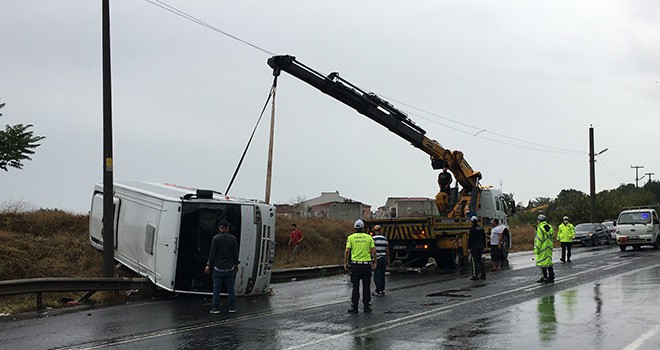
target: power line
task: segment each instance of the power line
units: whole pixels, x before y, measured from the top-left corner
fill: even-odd
[[[478,127],[437,114],[411,105],[406,103],[384,95],[380,95],[396,103],[413,109],[432,116],[438,118],[475,130],[476,134],[463,131],[438,122],[435,123],[473,136],[478,137],[495,142],[523,148],[538,151],[554,153],[583,155],[585,152],[576,150],[546,145],[506,135]],[[488,133],[499,137],[504,138],[518,142],[554,150],[556,151],[553,151],[524,146],[486,137],[481,135],[483,133]],[[408,113],[433,122],[432,120],[422,117],[418,114],[407,112]]]
[[[613,171],[604,163],[602,158],[599,158],[597,162],[596,163],[599,167],[611,176],[615,178],[623,183],[627,182],[626,181],[623,177]]]
[[[409,113],[424,119],[462,133],[494,142],[520,148],[536,151],[552,153],[580,155],[586,152],[542,144],[518,138],[477,127],[436,114],[388,97],[383,95],[385,97],[395,102],[426,114],[475,130],[475,132],[469,132],[426,118],[414,113]],[[144,1],[209,29],[226,36],[272,56],[276,54],[220,29],[181,10],[160,0],[144,0]],[[482,134],[493,134],[499,138],[493,138],[487,137]],[[501,138],[511,140],[519,143],[506,142],[500,139]],[[537,147],[526,146],[522,144],[532,145]]]
[[[209,29],[224,35],[249,46],[272,56],[277,55],[270,51],[260,47],[245,40],[239,38],[216,27],[193,16],[188,14],[181,10],[162,1],[158,0],[143,0],[149,3],[160,8],[175,14],[181,17],[191,21]]]

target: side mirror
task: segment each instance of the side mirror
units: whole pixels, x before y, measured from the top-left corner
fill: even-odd
[[[617,220],[613,221],[613,226],[617,226],[617,221],[615,221]]]
[[[660,220],[656,219],[654,219],[653,222],[654,225],[660,224]]]

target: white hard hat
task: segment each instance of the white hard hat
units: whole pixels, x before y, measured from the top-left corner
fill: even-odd
[[[563,219],[564,220],[569,220],[568,216],[564,216]]]
[[[545,215],[541,214],[539,214],[537,218],[537,219],[542,221],[546,220],[546,219]]]
[[[476,216],[472,216],[471,219],[471,221],[475,222],[479,220],[478,219]]]
[[[357,219],[359,220],[356,220],[354,224],[354,228],[364,228],[364,223],[361,219]]]

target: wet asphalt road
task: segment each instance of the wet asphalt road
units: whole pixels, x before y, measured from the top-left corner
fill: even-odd
[[[556,281],[553,285],[536,284],[539,274],[529,253],[512,254],[506,269],[498,273],[490,273],[485,281],[469,281],[466,275],[454,273],[392,273],[387,278],[386,296],[372,298],[373,313],[348,314],[350,287],[346,276],[273,284],[272,296],[238,298],[238,314],[209,315],[209,300],[196,296],[179,296],[164,300],[132,303],[110,307],[83,310],[56,316],[17,320],[7,319],[0,321],[0,349],[47,349],[58,348],[93,349],[360,349],[660,349],[660,252],[648,249],[622,252],[615,245],[596,248],[574,248],[573,263],[555,263]]]

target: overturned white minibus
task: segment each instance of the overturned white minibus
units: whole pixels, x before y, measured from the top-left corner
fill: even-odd
[[[212,293],[212,281],[210,275],[204,273],[212,237],[217,233],[216,222],[227,219],[231,224],[230,233],[238,239],[240,263],[235,286],[237,295],[258,295],[268,292],[274,258],[275,240],[275,207],[262,202],[225,196],[210,190],[201,190],[168,184],[139,182],[115,182],[114,187],[114,259],[139,274],[148,278],[156,285],[166,290],[175,292],[207,294]],[[95,188],[92,201],[89,226],[90,243],[97,249],[103,250],[102,226],[103,206],[103,187],[99,183]]]

